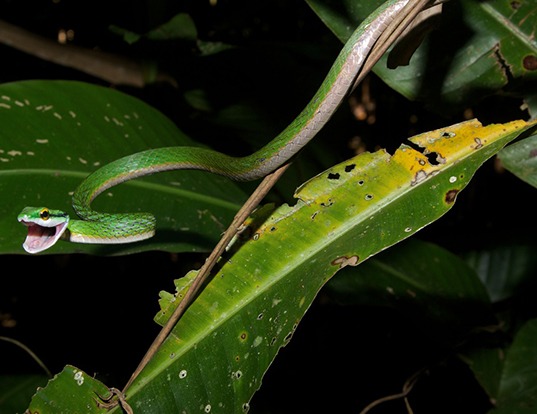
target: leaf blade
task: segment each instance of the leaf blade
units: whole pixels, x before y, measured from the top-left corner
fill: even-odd
[[[474,121],[423,134],[413,140],[429,149],[441,150],[445,163],[436,165],[429,164],[425,155],[404,145],[393,157],[384,152],[362,155],[332,168],[304,185],[297,193],[299,200],[295,206],[282,206],[258,226],[254,226],[250,238],[232,256],[223,258],[218,272],[187,311],[163,346],[129,389],[129,402],[150,411],[172,407],[190,412],[207,407],[221,407],[226,412],[245,412],[249,407],[249,401],[260,385],[262,377],[280,348],[289,342],[302,317],[325,282],[342,267],[355,265],[381,250],[409,236],[431,221],[448,211],[455,197],[445,198],[454,187],[460,192],[480,164],[530,125],[520,122],[499,126],[482,127]],[[148,406],[143,396],[165,386],[169,393],[159,399],[160,408]],[[158,323],[163,324],[177,302],[166,300],[167,306],[157,316]],[[474,135],[479,131],[481,137],[491,137],[477,149]],[[441,139],[451,140],[451,153],[439,143]],[[416,205],[423,206],[416,215]],[[455,137],[462,138],[459,146]]]
[[[21,246],[26,230],[16,222],[17,214],[27,205],[44,205],[72,213],[71,194],[85,176],[100,166],[126,155],[150,148],[183,145],[196,145],[168,119],[160,113],[139,100],[113,90],[78,82],[56,81],[26,81],[0,85],[0,121],[4,127],[0,141],[0,191],[11,196],[0,201],[0,250],[4,253],[24,253]],[[52,248],[51,252],[79,252],[109,254],[129,253],[154,249],[173,251],[204,251],[214,244],[245,198],[244,192],[234,183],[221,177],[194,171],[182,171],[171,173],[162,173],[114,187],[95,200],[94,207],[106,211],[150,211],[157,215],[157,237],[138,244],[107,247],[60,242]],[[191,228],[191,223],[197,221],[197,228]]]

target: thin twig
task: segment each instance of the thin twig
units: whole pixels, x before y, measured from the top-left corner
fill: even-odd
[[[235,216],[232,222],[199,271],[184,297],[161,330],[146,353],[122,391],[125,392],[153,356],[172,330],[177,322],[205,282],[218,259],[236,234],[239,228],[284,173],[290,164],[285,164],[269,175],[265,177],[250,197]]]
[[[17,346],[23,350],[30,355],[30,356],[45,372],[47,376],[47,377],[52,378],[52,374],[50,371],[37,355],[27,346],[21,342],[12,338],[7,337],[3,336],[0,336],[0,340],[11,343]]]
[[[109,388],[110,396],[105,398],[97,394],[98,398],[96,402],[98,407],[109,410],[119,405],[123,410],[127,414],[134,414],[132,407],[128,404],[123,393],[119,390],[115,388]]]
[[[421,369],[406,380],[403,386],[401,393],[386,396],[378,399],[372,402],[365,407],[359,414],[366,414],[370,412],[373,408],[385,402],[399,399],[403,398],[405,402],[405,405],[409,414],[412,414],[412,410],[408,401],[407,397],[412,390],[417,381],[419,377],[424,371],[424,369]]]

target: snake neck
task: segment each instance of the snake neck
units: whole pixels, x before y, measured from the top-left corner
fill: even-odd
[[[71,220],[68,226],[68,232],[65,237],[71,242],[82,243],[117,244],[126,243],[143,240],[152,237],[155,233],[156,220],[153,215],[146,213],[114,214],[109,214],[93,212],[92,217],[97,218],[94,220],[79,220],[75,219]]]

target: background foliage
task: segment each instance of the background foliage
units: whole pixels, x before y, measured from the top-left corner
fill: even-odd
[[[535,372],[535,351],[526,345],[536,337],[534,319],[536,315],[534,189],[503,169],[497,160],[487,163],[477,174],[450,213],[418,234],[417,240],[399,245],[358,267],[345,270],[322,291],[289,343],[280,353],[251,404],[253,412],[320,412],[357,411],[375,399],[400,391],[404,382],[417,372],[422,373],[409,398],[415,412],[489,412],[492,398],[500,405],[496,412],[508,412],[514,382],[520,366],[528,366],[529,384]],[[323,78],[342,44],[303,1],[135,2],[2,2],[1,18],[51,40],[74,32],[69,44],[107,52],[139,62],[147,83],[143,88],[116,83],[113,87],[149,102],[198,142],[232,154],[245,154],[269,140],[297,114]],[[160,289],[173,290],[173,279],[198,266],[204,255],[154,252],[122,257],[68,255],[30,257],[19,255],[3,255],[3,287],[0,291],[0,335],[15,337],[30,346],[55,374],[69,363],[94,374],[106,384],[123,384],[158,330],[152,319]],[[441,81],[426,77],[420,86],[419,102],[412,102],[390,89],[374,74],[311,145],[270,198],[277,203],[289,201],[297,184],[361,149],[383,147],[392,151],[408,136],[476,116],[485,124],[529,117],[523,101],[532,109],[532,82],[512,71],[502,83],[464,67],[451,97],[461,97],[468,88],[471,97],[455,101],[438,98]],[[439,314],[431,313],[428,300],[417,306],[379,289],[381,278],[400,282],[392,288],[407,289],[398,277],[448,280],[467,273],[476,294],[491,305],[496,327],[467,338],[463,353],[452,341],[460,319],[480,316],[447,307]],[[441,64],[454,56],[467,63],[469,53],[480,65],[490,54],[473,50],[469,45],[495,46],[494,34],[513,27],[509,20],[490,19],[498,2],[450,2],[445,8],[449,18],[428,43],[429,50],[439,51],[442,44],[458,52],[443,51]],[[80,80],[109,87],[111,81],[43,60],[3,45],[0,83],[32,79],[59,79]],[[41,373],[33,361],[13,345],[0,342],[1,373],[13,375]],[[331,15],[342,16],[354,25],[352,2],[322,2],[330,7]],[[405,413],[402,401],[384,404],[373,412]],[[183,30],[170,37],[164,24],[178,14]],[[195,250],[208,250],[222,231],[217,227]],[[517,43],[503,39],[494,57],[518,48]],[[510,16],[528,12],[536,4],[524,0]],[[461,33],[476,43],[449,43],[453,33]],[[3,377],[0,389],[4,398],[13,389],[8,377]],[[536,51],[526,44],[517,62]],[[248,193],[252,186],[246,183],[236,194]],[[2,189],[1,198],[13,197],[12,190]],[[160,73],[160,82],[150,82],[154,73]],[[454,21],[462,24],[466,31],[455,30]],[[5,242],[15,246],[17,234]],[[0,134],[1,147],[10,137]],[[330,27],[342,40],[346,34]],[[114,345],[128,343],[119,353]],[[367,116],[355,118],[365,107]],[[506,359],[497,356],[509,348]],[[14,412],[3,405],[0,412]],[[405,83],[396,78],[391,85]]]

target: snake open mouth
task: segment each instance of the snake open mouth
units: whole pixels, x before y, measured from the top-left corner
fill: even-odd
[[[30,221],[20,220],[21,223],[27,226],[28,230],[27,236],[23,245],[24,249],[29,253],[37,253],[47,249],[55,243],[62,236],[66,229],[68,224],[68,221],[49,227],[45,227]]]

